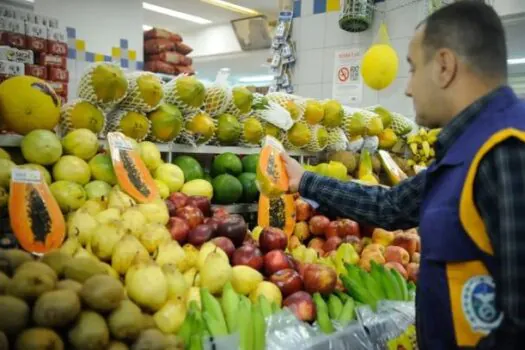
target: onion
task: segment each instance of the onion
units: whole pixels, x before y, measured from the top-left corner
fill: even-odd
[[[163,306],[167,299],[168,293],[168,287],[166,279],[160,267],[156,263],[148,262],[135,265],[136,268],[126,278],[126,290],[130,299],[140,306],[150,310],[157,311]]]
[[[145,226],[144,233],[140,237],[140,241],[149,253],[153,254],[158,248],[162,243],[171,241],[172,239],[171,235],[165,226],[160,224],[154,223],[150,223]]]
[[[144,215],[138,209],[134,208],[127,208],[124,212],[121,217],[122,226],[126,233],[131,234],[138,238],[139,238],[144,231],[146,224],[146,219]]]
[[[110,260],[113,252],[113,250],[116,245],[122,237],[122,230],[119,224],[110,223],[112,224],[107,224],[101,225],[93,231],[90,245],[93,252],[99,259],[104,260]]]
[[[144,261],[144,262],[149,260],[149,254],[145,248],[140,242],[137,238],[132,235],[125,235],[114,247],[112,256],[111,261],[113,269],[118,273],[122,275],[126,273],[133,263]]]
[[[147,221],[151,223],[155,223],[163,225],[167,224],[169,220],[169,213],[166,205],[163,200],[159,199],[149,203],[139,204],[138,208],[145,217]]]
[[[188,290],[190,286],[187,283],[182,273],[178,270],[176,266],[172,264],[168,264],[161,267],[164,273],[168,286],[168,299],[173,300],[184,300]]]
[[[99,224],[96,219],[92,216],[86,211],[82,210],[78,210],[68,217],[67,224],[67,232],[69,237],[77,237],[80,244],[83,245],[87,245],[91,240],[92,234],[94,230]]]

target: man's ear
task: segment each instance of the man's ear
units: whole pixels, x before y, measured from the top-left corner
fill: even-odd
[[[458,68],[458,57],[452,50],[448,49],[440,49],[435,53],[434,60],[434,67],[433,78],[440,88],[446,88],[452,83],[456,76]]]

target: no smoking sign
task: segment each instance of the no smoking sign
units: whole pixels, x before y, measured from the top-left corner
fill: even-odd
[[[347,67],[343,67],[339,69],[338,73],[338,77],[340,82],[345,82],[348,80],[350,73],[349,69]]]

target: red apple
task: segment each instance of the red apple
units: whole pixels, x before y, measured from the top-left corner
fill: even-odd
[[[358,254],[362,254],[361,253],[364,247],[362,240],[360,239],[356,236],[346,236],[342,239],[342,243],[348,243],[352,244],[354,248]]]
[[[220,219],[215,217],[206,217],[205,219],[204,217],[203,223],[211,226],[213,230],[213,234],[215,235],[218,229],[219,223],[220,223]]]
[[[270,280],[273,283],[280,289],[283,297],[284,298],[294,293],[303,289],[303,283],[301,278],[298,272],[292,269],[285,269],[278,271],[271,275]]]
[[[183,219],[176,217],[171,217],[168,223],[168,229],[173,239],[180,243],[182,246],[186,242],[188,234],[190,230],[188,223]]]
[[[229,238],[220,236],[222,237],[217,237],[212,239],[211,242],[213,242],[216,246],[220,248],[226,253],[230,260],[231,260],[232,256],[235,251],[235,247],[233,243]]]
[[[321,215],[317,215],[315,216],[314,216],[310,219],[309,224],[310,232],[314,235],[322,235],[324,234],[326,229],[330,223],[330,220],[325,216]]]
[[[187,205],[188,196],[185,194],[181,192],[173,192],[168,198],[168,200],[172,202],[174,205],[176,210],[177,209],[181,208]]]
[[[404,248],[397,246],[387,246],[384,254],[386,262],[395,262],[399,263],[404,266],[405,266],[409,263],[410,259],[410,257],[408,253]]]
[[[418,278],[419,270],[419,264],[413,263],[409,263],[407,266],[407,270],[408,280],[410,281],[417,282]]]
[[[211,225],[201,224],[191,230],[188,234],[188,243],[194,246],[199,246],[203,244],[211,239],[213,234]]]
[[[301,245],[301,243],[299,239],[294,235],[293,235],[289,238],[288,243],[288,247],[287,247],[289,251],[291,251]]]
[[[336,250],[342,243],[342,239],[338,236],[334,236],[327,239],[323,246],[323,250],[325,253],[329,253]]]
[[[170,217],[174,217],[176,214],[176,212],[177,208],[173,202],[166,198],[165,203],[168,210],[169,214]]]
[[[339,237],[339,221],[331,221],[327,226],[325,230],[325,234],[326,238],[337,237]]]
[[[324,265],[316,264],[310,264],[304,272],[304,276],[303,280],[305,291],[311,294],[318,292],[325,295],[328,295],[334,291],[337,281],[337,275],[334,269]]]
[[[398,271],[406,280],[408,276],[407,271],[400,263],[396,262],[387,262],[384,266],[389,269],[394,269]]]
[[[308,245],[308,248],[311,248],[317,251],[321,256],[324,255],[324,251],[323,249],[325,242],[326,241],[322,238],[316,237],[311,240]]]
[[[199,208],[205,217],[209,217],[211,214],[211,205],[210,201],[207,197],[203,196],[190,196],[187,201],[187,205],[195,206],[195,207]]]
[[[414,234],[408,233],[404,232],[406,233],[401,233],[397,235],[394,239],[392,243],[392,245],[401,247],[405,249],[411,257],[417,250],[419,242],[419,236]]]
[[[297,261],[295,265],[296,265],[296,270],[299,274],[302,279],[304,280],[304,277],[306,269],[313,264],[308,263],[304,263],[299,261]]]
[[[203,223],[204,217],[201,211],[197,208],[193,206],[187,206],[177,209],[176,214],[176,216],[185,220],[186,220],[190,228],[191,229],[192,229]]]
[[[243,245],[247,245],[245,244],[256,246],[254,247],[258,247],[258,241],[255,240],[251,234],[246,234],[244,241],[243,240]]]
[[[283,306],[289,308],[299,320],[306,322],[311,322],[315,320],[316,316],[316,308],[311,295],[303,291],[298,291],[287,297],[283,302]]]
[[[227,210],[225,208],[221,207],[218,207],[213,209],[213,217],[221,218],[225,218],[229,216],[229,214]]]
[[[301,198],[297,198],[295,202],[296,210],[296,220],[299,221],[307,221],[311,218],[313,214],[313,210],[312,206]]]
[[[229,238],[234,244],[237,247],[243,244],[248,231],[248,227],[243,217],[239,215],[234,214],[220,220],[218,227],[217,234],[219,236],[223,236]]]
[[[291,264],[290,260],[283,250],[273,250],[264,255],[264,264],[266,275],[270,276],[276,272],[284,269],[288,269],[292,268],[292,264]]]
[[[339,223],[339,228],[338,232],[340,237],[342,238],[346,236],[354,236],[361,237],[360,227],[358,223],[352,220],[348,219],[342,219],[338,221]]]
[[[306,240],[310,237],[310,231],[309,226],[307,222],[301,221],[303,222],[297,222],[294,228],[294,230],[293,235],[297,237],[298,238],[300,242],[304,242]]]
[[[263,257],[261,251],[257,247],[253,245],[248,244],[237,248],[233,254],[232,259],[232,266],[240,265],[244,265],[249,266],[256,270],[262,270],[264,263]]]
[[[267,227],[262,230],[259,239],[259,245],[262,252],[266,253],[272,250],[285,250],[287,246],[288,242],[288,238],[286,234],[280,229],[272,227]]]

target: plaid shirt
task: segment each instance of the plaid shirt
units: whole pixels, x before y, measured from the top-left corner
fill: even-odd
[[[525,261],[525,143],[513,138],[500,143],[484,157],[480,164],[474,185],[475,201],[486,226],[495,253],[496,267],[494,277],[498,292],[496,301],[505,315],[503,323],[479,344],[478,349],[517,349],[520,336],[525,330]],[[425,185],[425,171],[389,189],[376,186],[366,186],[351,182],[341,182],[306,172],[300,182],[299,191],[302,196],[317,201],[321,206],[328,207],[335,215],[347,217],[362,223],[382,227],[389,230],[413,228],[419,225],[419,212]],[[498,89],[468,107],[443,128],[436,144],[436,159],[441,159],[450,147],[469,126],[481,110],[499,91]]]

